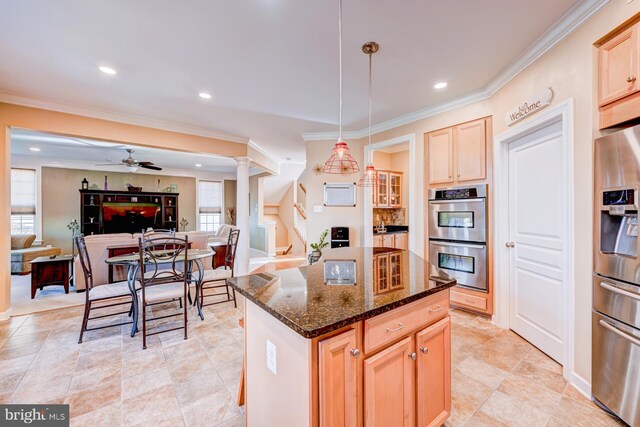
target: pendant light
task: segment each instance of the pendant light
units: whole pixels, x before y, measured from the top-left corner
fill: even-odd
[[[368,42],[362,46],[362,51],[369,56],[369,69],[368,92],[369,105],[368,116],[368,145],[371,146],[371,133],[372,111],[372,55],[376,53],[379,49],[379,45],[375,42]],[[358,182],[358,186],[363,187],[378,187],[378,174],[373,164],[371,162],[366,165],[364,174]]]
[[[360,168],[357,162],[350,153],[347,143],[343,141],[342,136],[342,0],[339,0],[339,137],[333,149],[332,154],[329,159],[325,162],[323,169],[323,173],[334,174],[351,174],[359,172]]]

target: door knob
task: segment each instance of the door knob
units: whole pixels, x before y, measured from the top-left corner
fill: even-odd
[[[636,77],[632,76],[631,76],[627,78],[627,82],[631,83],[635,81],[636,79]]]
[[[415,361],[417,358],[417,354],[414,352],[410,353],[409,352],[408,356],[410,359]]]
[[[420,351],[424,354],[427,354],[428,353],[428,349],[425,345],[425,347],[420,347]]]
[[[355,358],[359,358],[359,357],[361,353],[359,349],[355,348],[350,351],[351,355]]]
[[[515,246],[514,242],[506,242],[505,245],[508,248],[513,248]]]

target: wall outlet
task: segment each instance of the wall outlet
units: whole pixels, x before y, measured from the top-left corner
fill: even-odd
[[[323,206],[321,205],[314,205],[313,208],[314,213],[322,213],[323,211]]]
[[[266,340],[266,360],[267,368],[275,375],[277,375],[277,352],[275,344],[270,341],[271,340]]]

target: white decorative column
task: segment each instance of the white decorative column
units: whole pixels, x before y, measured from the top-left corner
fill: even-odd
[[[237,184],[236,207],[236,226],[241,230],[237,249],[235,265],[235,276],[245,275],[249,273],[250,245],[250,239],[249,232],[250,228],[249,215],[250,211],[249,200],[249,163],[250,159],[246,157],[239,157],[235,159],[237,163]]]

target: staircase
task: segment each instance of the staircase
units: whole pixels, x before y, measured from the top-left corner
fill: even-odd
[[[296,203],[294,206],[294,229],[296,234],[301,241],[304,245],[306,254],[307,240],[307,228],[306,224],[307,218],[304,208],[302,205]]]

